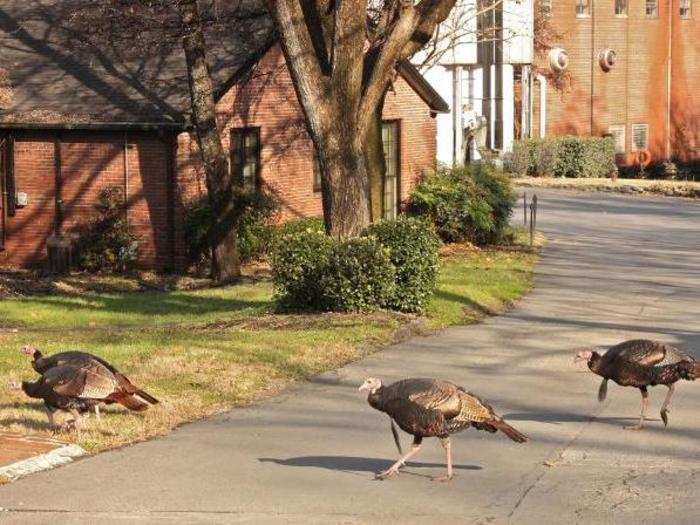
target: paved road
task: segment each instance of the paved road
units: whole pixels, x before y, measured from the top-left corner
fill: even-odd
[[[163,521],[179,523],[283,522],[300,523],[535,523],[669,523],[697,523],[700,507],[697,488],[700,481],[700,384],[681,384],[667,430],[657,418],[665,388],[651,392],[654,421],[642,433],[622,430],[639,413],[639,392],[612,386],[606,404],[596,403],[597,379],[572,363],[572,348],[609,343],[632,337],[658,337],[700,352],[700,206],[690,202],[542,190],[540,224],[551,239],[537,272],[536,289],[509,314],[469,327],[453,328],[435,337],[414,339],[325,376],[254,408],[236,410],[218,418],[184,427],[166,438],[107,453],[0,487],[0,506],[10,510],[0,516],[11,523],[147,523]],[[532,437],[532,442],[522,447],[501,437],[468,430],[452,440],[458,476],[448,485],[432,483],[428,476],[442,474],[443,453],[436,440],[428,440],[421,455],[395,480],[373,482],[372,473],[388,466],[395,453],[385,417],[369,408],[355,389],[368,373],[391,380],[406,376],[425,375],[454,379],[486,397],[509,421]]]

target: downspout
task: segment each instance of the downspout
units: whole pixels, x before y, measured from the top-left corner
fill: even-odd
[[[540,74],[537,74],[536,78],[540,86],[540,99],[539,130],[540,138],[545,138],[546,134],[546,105],[547,85],[547,81],[546,77]]]
[[[462,117],[462,108],[461,101],[462,95],[461,90],[462,84],[461,82],[463,69],[461,65],[457,65],[452,69],[453,77],[453,102],[452,106],[453,120],[453,167],[464,162],[461,158],[463,126]]]
[[[595,55],[595,0],[590,0],[591,4],[591,33],[590,66],[590,135],[592,136],[594,132],[594,86],[595,66],[596,62]]]
[[[124,174],[123,172],[124,182],[124,208],[125,220],[128,227],[129,221],[129,182],[128,184],[129,176],[128,147],[128,133],[125,131],[123,134],[123,166]]]
[[[500,2],[495,5],[494,15],[494,26],[495,30],[494,41],[494,61],[495,65],[494,86],[495,109],[494,122],[494,149],[499,150],[503,150],[503,53],[503,4]]]
[[[667,72],[667,83],[666,81],[667,95],[666,128],[666,135],[665,152],[666,160],[670,161],[671,157],[671,99],[672,77],[672,53],[673,13],[673,0],[669,0],[668,27]]]

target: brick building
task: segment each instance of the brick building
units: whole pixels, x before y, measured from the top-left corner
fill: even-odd
[[[555,91],[543,78],[535,86],[533,97],[532,136],[569,134],[580,135],[598,135],[611,134],[615,141],[619,164],[632,166],[639,161],[639,150],[648,150],[654,163],[669,159],[684,163],[700,164],[700,22],[698,0],[540,0],[550,12],[549,23],[558,36],[559,54],[564,64],[568,55],[568,66],[565,74],[571,79],[562,92]]]
[[[139,239],[139,259],[141,266],[161,270],[181,268],[185,257],[182,230],[184,203],[206,191],[195,139],[187,129],[189,98],[184,57],[179,40],[162,42],[157,48],[125,59],[124,50],[92,46],[71,22],[76,2],[13,0],[0,5],[0,65],[10,77],[0,96],[0,265],[34,265],[46,260],[46,241],[53,235],[63,235],[92,215],[99,191],[108,186],[120,186],[127,197],[129,222]],[[217,93],[217,111],[225,148],[230,149],[232,169],[248,183],[267,187],[276,193],[282,202],[282,219],[322,214],[318,175],[313,150],[289,73],[267,17],[260,17],[239,31],[229,26],[208,32],[211,69]],[[447,111],[447,105],[411,65],[401,64],[399,74],[385,104],[383,136],[388,169],[385,183],[384,214],[391,217],[421,172],[434,166],[436,145],[435,112]]]

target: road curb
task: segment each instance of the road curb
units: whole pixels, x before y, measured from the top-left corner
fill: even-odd
[[[87,452],[81,447],[74,444],[62,446],[45,453],[22,460],[0,467],[0,478],[5,478],[12,481],[24,476],[37,472],[50,469],[70,463],[76,458],[83,456]]]

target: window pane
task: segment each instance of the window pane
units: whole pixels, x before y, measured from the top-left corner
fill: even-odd
[[[679,10],[681,19],[682,18],[687,19],[691,17],[691,0],[680,0],[680,5]]]
[[[397,213],[398,191],[398,122],[384,122],[382,125],[382,138],[386,171],[385,174],[384,186],[383,211],[384,218],[395,218]]]
[[[627,13],[627,0],[615,0],[615,14],[618,15],[626,15]]]
[[[256,128],[239,128],[232,130],[231,147],[231,151],[233,175],[246,187],[253,188],[257,185],[259,160],[259,130]]]
[[[658,0],[646,0],[645,8],[645,12],[648,17],[654,17],[658,16]]]
[[[577,0],[576,7],[576,14],[579,16],[587,16],[589,13],[589,9],[588,0]]]
[[[313,161],[313,191],[317,192],[321,190],[321,173],[320,162],[317,155],[314,152]]]

